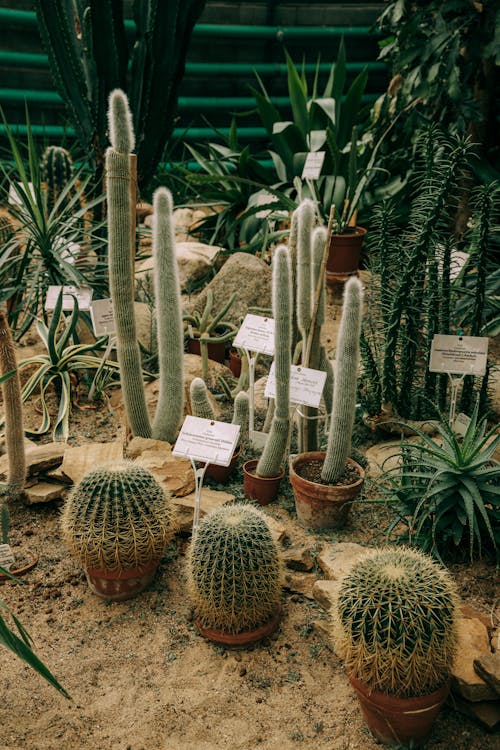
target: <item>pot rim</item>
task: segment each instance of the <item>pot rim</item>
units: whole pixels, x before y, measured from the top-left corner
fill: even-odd
[[[247,461],[243,465],[243,470],[244,474],[253,477],[251,478],[263,482],[274,482],[279,479],[281,480],[284,477],[285,471],[284,465],[280,467],[280,473],[274,476],[270,477],[262,477],[254,473],[250,472],[247,467],[251,468],[255,468],[260,460],[258,459],[252,459]]]
[[[325,484],[318,482],[313,482],[300,476],[295,470],[295,467],[301,464],[309,462],[318,461],[322,456],[323,462],[326,455],[326,451],[312,451],[296,454],[289,459],[290,471],[290,480],[293,484],[292,478],[298,477],[299,481],[304,483],[307,487],[312,488],[317,486],[324,487],[337,487],[354,488],[361,484],[365,479],[366,473],[362,466],[353,459],[349,457],[346,462],[353,465],[359,473],[359,478],[354,482],[350,484],[334,485],[336,484]]]
[[[267,622],[252,630],[244,631],[237,633],[229,633],[217,628],[204,627],[197,617],[195,620],[195,624],[201,635],[214,642],[220,643],[229,646],[239,646],[250,645],[259,641],[271,634],[277,628],[282,616],[282,604],[278,602],[278,606]]]

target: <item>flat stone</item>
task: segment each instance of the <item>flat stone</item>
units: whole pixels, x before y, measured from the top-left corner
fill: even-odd
[[[173,497],[172,501],[178,512],[178,517],[179,531],[189,533],[192,531],[192,527],[194,515],[195,492],[181,497]],[[229,503],[234,501],[234,495],[225,492],[203,487],[202,490],[200,504],[200,519],[209,512]]]
[[[351,568],[353,564],[366,555],[370,548],[354,543],[344,542],[342,543],[336,543],[325,546],[318,557],[318,563],[326,578],[330,580],[341,580]]]
[[[132,449],[135,456],[135,463],[150,471],[164,488],[173,495],[180,497],[193,492],[195,488],[194,472],[190,461],[172,454],[170,444],[164,441],[136,438],[130,443],[136,447]],[[138,452],[138,445],[142,445],[142,449]]]
[[[54,500],[63,498],[68,490],[68,486],[64,484],[60,484],[45,482],[39,482],[34,485],[26,489],[24,493],[27,504],[31,505],[35,504],[48,502]]]
[[[489,732],[494,732],[500,728],[500,701],[485,701],[471,702],[458,695],[454,694],[448,698],[448,705],[463,714],[474,719]],[[494,746],[491,745],[492,750]]]
[[[494,700],[497,696],[496,691],[477,674],[474,668],[474,661],[491,653],[487,629],[480,620],[468,618],[459,618],[458,623],[458,639],[457,654],[452,670],[452,690],[467,700],[473,702]]]
[[[315,582],[313,589],[313,596],[317,603],[327,612],[331,610],[335,603],[341,585],[341,581],[337,581],[320,579]]]
[[[491,687],[496,691],[496,692],[500,697],[500,652],[485,654],[474,660],[474,668],[477,674]]]
[[[286,572],[284,583],[285,588],[292,592],[302,595],[311,600],[314,600],[313,589],[315,582],[315,577],[311,574],[296,572]]]
[[[286,536],[286,529],[285,525],[275,519],[267,514],[266,514],[266,520],[269,526],[272,536],[276,543],[280,543]],[[263,511],[265,513],[264,508]]]
[[[67,447],[65,451],[61,469],[64,474],[72,480],[74,484],[78,484],[85,474],[105,464],[113,464],[123,459],[123,446],[121,442],[116,441],[108,443],[87,443],[74,447]]]
[[[221,247],[208,245],[200,242],[192,241],[176,242],[176,254],[178,269],[180,287],[182,291],[188,290],[197,281],[204,278],[213,268],[215,260],[222,249]],[[154,259],[150,257],[135,263],[135,270],[136,278],[139,279],[143,276],[153,274],[154,264]],[[146,250],[148,247],[143,240],[141,247]]]
[[[139,222],[143,223],[145,218],[153,214],[154,210],[152,204],[144,201],[139,201],[136,206],[136,215]]]
[[[151,438],[146,438],[139,436],[135,436],[126,447],[126,456],[132,460],[135,459],[147,451],[170,452],[172,447],[171,444],[165,441],[158,440]]]
[[[331,641],[331,624],[329,619],[322,619],[320,620],[315,620],[312,622],[315,632],[316,632],[323,637],[329,646],[332,646]]]
[[[66,448],[66,444],[59,442],[46,443],[48,444],[29,446],[26,450],[26,454],[27,476],[38,475],[54,468],[62,463],[63,458]],[[6,479],[6,474],[8,470],[8,460],[6,455],[0,458],[0,481]]]
[[[303,546],[293,546],[283,551],[282,557],[286,566],[293,570],[309,572],[314,568],[314,560],[309,547]]]
[[[460,613],[462,617],[472,619],[476,619],[481,621],[486,628],[489,634],[492,630],[492,621],[490,616],[486,613],[476,608],[465,602],[460,603]]]

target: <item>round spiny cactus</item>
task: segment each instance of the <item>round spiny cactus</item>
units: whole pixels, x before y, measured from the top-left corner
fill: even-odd
[[[110,571],[118,571],[150,564],[159,560],[174,534],[174,512],[170,499],[151,472],[131,462],[124,461],[117,464],[101,467],[87,473],[71,493],[62,513],[62,532],[65,542],[84,567]]]
[[[342,582],[337,599],[334,636],[348,673],[365,683],[372,690],[401,697],[427,695],[446,683],[455,656],[457,639],[457,597],[455,585],[447,571],[422,552],[406,548],[388,548],[369,553],[353,566]]]
[[[191,545],[188,564],[190,594],[199,620],[203,627],[218,629],[227,633],[240,633],[253,630],[265,623],[275,614],[279,607],[282,583],[282,574],[279,554],[264,514],[249,505],[238,504],[219,508],[204,518]]]

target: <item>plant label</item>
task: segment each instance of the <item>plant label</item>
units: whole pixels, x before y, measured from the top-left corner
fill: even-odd
[[[326,379],[326,372],[300,366],[292,365],[290,376],[290,403],[318,408]],[[264,395],[268,398],[276,398],[275,362],[273,362],[269,374]]]
[[[90,305],[90,315],[95,336],[98,337],[112,335],[116,333],[114,314],[112,300],[108,298],[104,299],[92,301]]]
[[[461,436],[465,436],[470,423],[471,419],[470,417],[463,413],[459,413],[456,417],[453,423],[453,432]]]
[[[252,351],[274,356],[274,319],[251,314],[247,314],[233,342],[233,346]]]
[[[281,218],[288,219],[288,215],[286,211],[272,209],[268,207],[260,211],[255,214],[256,218],[261,219],[267,219],[273,214],[274,218]],[[279,201],[278,197],[270,193],[264,191],[256,196],[255,205],[260,206],[270,206],[268,205]]]
[[[10,571],[15,562],[13,553],[9,544],[0,544],[0,566],[9,571]]]
[[[24,186],[22,182],[17,182],[13,183],[10,183],[9,190],[8,199],[8,203],[11,205],[23,206],[24,202],[22,196],[24,192]],[[32,199],[36,202],[36,198],[33,183],[29,182],[28,185],[30,195]]]
[[[488,337],[480,337],[436,334],[433,338],[430,357],[429,368],[430,372],[439,372],[451,374],[474,375],[484,375],[486,371],[488,346]]]
[[[318,179],[324,162],[326,151],[317,151],[315,152],[309,152],[305,161],[302,173],[302,179]]]
[[[71,311],[74,306],[74,297],[76,298],[80,310],[89,310],[93,294],[92,288],[84,286],[83,287],[69,286],[49,286],[46,299],[45,308],[47,311],[54,310],[61,290],[63,290],[62,311]]]
[[[172,451],[173,454],[195,460],[228,467],[239,439],[240,426],[197,417],[188,415],[185,419],[175,445]]]

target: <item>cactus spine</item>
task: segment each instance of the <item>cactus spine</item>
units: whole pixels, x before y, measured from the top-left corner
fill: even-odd
[[[324,484],[335,484],[345,471],[346,463],[350,453],[352,433],[355,416],[357,382],[360,353],[360,339],[362,312],[363,292],[361,283],[356,277],[352,277],[346,283],[344,290],[344,300],[337,344],[335,377],[330,429],[326,454],[321,476]]]
[[[290,423],[289,404],[291,354],[291,326],[292,322],[291,309],[291,274],[289,253],[287,247],[282,245],[276,249],[273,260],[273,310],[275,325],[275,369],[276,387],[275,410],[269,435],[264,449],[256,469],[257,476],[266,477],[278,476],[287,447]]]
[[[447,571],[420,551],[402,548],[388,548],[370,552],[353,566],[341,583],[336,605],[334,635],[337,647],[345,662],[347,672],[363,682],[372,690],[404,697],[429,694],[443,685],[448,677],[454,660],[457,640],[457,595],[455,585]]]
[[[74,487],[63,510],[61,525],[64,540],[72,552],[84,567],[116,571],[137,567],[159,561],[175,530],[173,505],[151,472],[127,460],[121,463],[101,467],[86,474],[78,485]]]
[[[247,444],[249,440],[249,397],[247,393],[241,390],[236,396],[234,400],[234,409],[232,421],[232,424],[236,424],[240,425],[240,434],[239,441],[241,445]]]
[[[159,366],[160,374],[159,398],[152,429],[153,438],[174,442],[184,411],[184,390],[183,367],[184,341],[181,305],[172,211],[172,195],[166,188],[158,188],[154,195],[154,221],[153,236],[154,278],[157,319]]]
[[[205,419],[215,420],[215,415],[213,407],[209,399],[207,387],[203,379],[198,376],[191,381],[190,388],[191,411],[194,416]]]
[[[1,375],[5,376],[9,373],[14,373],[2,383],[2,388],[5,416],[5,437],[8,466],[7,483],[2,489],[1,494],[8,499],[15,499],[23,489],[26,473],[22,401],[21,394],[21,388],[13,340],[5,314],[0,311],[0,365]]]
[[[64,148],[57,146],[48,146],[42,154],[41,163],[41,179],[46,188],[46,194],[47,212],[50,214],[67,184],[71,179],[73,170],[72,161],[69,152]]]
[[[228,633],[238,633],[254,629],[268,621],[279,607],[282,583],[281,565],[278,551],[264,514],[250,505],[238,504],[219,508],[204,517],[191,544],[188,562],[188,583],[190,595],[198,617],[204,627],[216,628]]]

